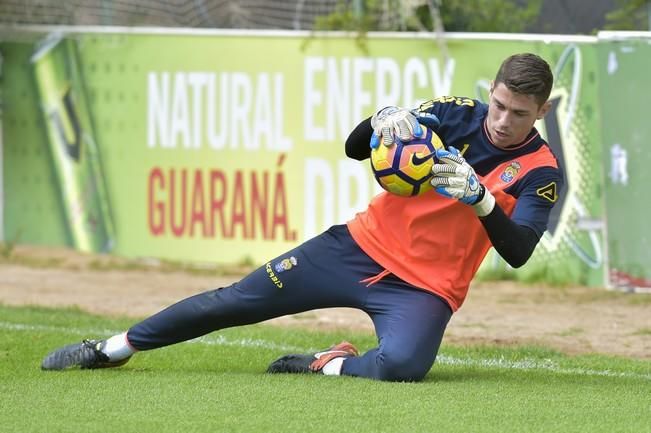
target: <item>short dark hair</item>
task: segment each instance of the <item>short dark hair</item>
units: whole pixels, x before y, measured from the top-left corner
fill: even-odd
[[[513,55],[504,60],[497,73],[494,81],[494,85],[502,83],[510,90],[516,93],[534,96],[540,107],[548,100],[553,84],[553,76],[549,64],[543,59],[537,55],[530,53],[522,53]]]

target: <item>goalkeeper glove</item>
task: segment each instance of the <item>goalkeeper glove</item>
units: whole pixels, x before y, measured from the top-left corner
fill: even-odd
[[[448,150],[440,149],[436,151],[436,156],[441,163],[434,164],[432,168],[433,177],[430,182],[437,192],[447,197],[456,199],[464,203],[472,206],[479,217],[483,217],[489,214],[495,208],[495,199],[488,189],[480,183],[478,178],[473,168],[464,159],[456,148],[450,147]]]
[[[371,125],[373,129],[370,145],[372,149],[377,148],[381,141],[384,146],[390,146],[397,138],[404,142],[409,141],[416,137],[421,137],[424,132],[422,128],[421,123],[433,130],[440,125],[439,119],[434,115],[429,113],[415,111],[393,106],[388,106],[374,114],[371,119]]]

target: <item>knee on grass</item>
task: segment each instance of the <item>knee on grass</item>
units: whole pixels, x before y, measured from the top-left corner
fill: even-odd
[[[385,351],[378,354],[378,379],[385,381],[395,381],[414,382],[421,381],[430,370],[432,363],[424,362],[411,354],[401,351]]]

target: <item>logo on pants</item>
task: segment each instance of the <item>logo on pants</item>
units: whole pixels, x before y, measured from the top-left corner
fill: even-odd
[[[279,273],[290,270],[293,267],[297,265],[297,259],[293,256],[284,259],[274,265],[274,268],[277,273]]]
[[[271,262],[267,262],[265,266],[266,271],[269,277],[274,284],[279,288],[283,288],[283,283],[280,279],[275,273],[281,273],[287,271],[291,269],[297,265],[297,259],[293,256],[290,257],[283,259],[272,266]]]

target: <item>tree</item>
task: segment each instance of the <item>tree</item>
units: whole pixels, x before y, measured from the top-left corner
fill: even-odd
[[[512,33],[523,32],[528,25],[533,22],[540,12],[541,0],[526,1],[526,6],[522,6],[520,1],[513,0],[443,0],[440,9],[443,24],[446,31],[468,32],[489,32]]]
[[[617,0],[619,7],[606,15],[606,23],[605,28],[609,30],[651,30],[649,13],[651,8],[651,2],[647,0]]]
[[[541,0],[533,0],[525,2],[518,0],[413,0],[408,2],[396,0],[367,0],[345,1],[341,0],[333,13],[316,19],[315,30],[343,30],[363,32],[370,31],[422,31],[433,31],[432,8],[438,7],[445,31],[468,32],[521,32],[539,15]]]

